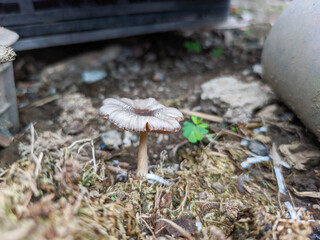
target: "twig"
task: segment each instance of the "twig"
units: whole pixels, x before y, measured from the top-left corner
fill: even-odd
[[[305,197],[316,198],[320,199],[320,192],[307,191],[301,192],[298,191],[293,187],[291,185],[290,190],[292,190],[294,194],[300,197]]]
[[[57,95],[50,96],[36,101],[34,102],[29,105],[28,105],[21,109],[22,111],[27,110],[33,107],[39,107],[54,101],[60,98],[60,95],[57,94]]]
[[[193,115],[203,119],[208,120],[214,122],[223,122],[223,118],[215,115],[203,113],[201,112],[192,111],[185,109],[179,109],[182,113],[187,115],[191,116]]]
[[[4,170],[0,173],[0,177],[2,177],[10,170],[7,169],[5,170]]]
[[[175,212],[180,211],[179,217],[183,211],[182,211],[186,203],[188,196],[189,192],[188,188],[189,190],[189,181],[187,180],[185,192],[185,196],[183,200],[177,209],[176,209],[171,212]]]
[[[72,149],[76,144],[80,144],[82,143],[87,144],[87,142],[89,142],[91,146],[92,154],[92,159],[87,163],[89,163],[93,162],[93,166],[94,172],[97,172],[97,167],[95,155],[95,151],[94,146],[93,139],[88,138],[84,139],[78,140],[74,142],[68,146],[68,149]],[[78,150],[78,151],[82,149],[83,147],[84,146],[80,146]]]
[[[157,239],[155,233],[154,232],[145,220],[141,217],[140,218],[144,223],[153,236],[154,240],[156,240]]]
[[[170,182],[166,180],[161,177],[151,173],[150,175],[149,173],[145,175],[146,179],[153,181],[156,181],[164,185],[168,185],[167,186],[171,183]]]
[[[43,153],[41,152],[39,155],[39,157],[36,157],[35,153],[34,155],[34,146],[35,140],[34,131],[34,127],[32,123],[31,123],[30,127],[31,139],[31,144],[30,148],[31,155],[35,163],[36,167],[35,166],[35,171],[34,176],[35,174],[35,179],[37,179],[39,172],[41,169],[41,162],[43,157]]]
[[[120,174],[127,175],[127,170],[125,169],[121,169],[120,167],[116,167],[108,164],[107,166],[108,167],[106,168],[112,172],[117,173],[115,174]]]

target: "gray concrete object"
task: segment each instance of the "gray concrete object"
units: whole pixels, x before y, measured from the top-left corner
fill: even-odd
[[[9,30],[1,27],[0,30],[0,45],[3,49],[0,61],[1,62],[0,67],[0,130],[6,130],[10,129],[14,132],[18,130],[19,126],[19,122],[17,106],[16,101],[16,93],[14,80],[13,67],[11,61],[15,58],[10,55],[8,58],[6,49],[11,55],[13,51],[9,47],[17,41],[18,37],[16,33]],[[7,59],[9,62],[4,61]]]
[[[306,126],[320,139],[320,41],[320,1],[316,0],[311,0],[307,1],[301,0],[294,0],[283,12],[275,23],[265,43],[262,56],[263,74],[263,79],[272,87],[279,97],[285,103],[292,109]]]

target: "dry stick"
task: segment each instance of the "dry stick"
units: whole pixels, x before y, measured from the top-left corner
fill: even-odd
[[[158,239],[156,237],[156,236],[154,232],[146,221],[141,217],[141,219],[147,227],[153,236],[154,240]]]
[[[50,96],[36,101],[32,103],[31,104],[26,106],[21,109],[23,111],[27,110],[33,107],[39,107],[49,103],[56,100],[60,98],[60,95],[57,94],[57,95]]]
[[[179,216],[183,213],[183,211],[185,204],[186,204],[189,192],[189,181],[187,180],[185,192],[185,196],[183,200],[177,209],[171,211],[174,212],[180,211]]]
[[[97,167],[95,155],[95,152],[93,140],[89,138],[86,139],[84,139],[78,140],[74,142],[68,146],[68,149],[71,149],[77,144],[89,142],[91,146],[92,154],[92,158],[89,162],[93,161],[93,168],[95,173],[97,171]],[[79,148],[81,151],[82,147],[82,146],[80,146]]]
[[[41,169],[41,162],[43,157],[43,153],[41,152],[39,156],[40,157],[36,157],[34,153],[34,144],[35,140],[34,131],[34,127],[32,123],[31,123],[30,127],[31,139],[31,144],[30,149],[31,147],[30,151],[31,149],[31,155],[34,161],[36,166],[35,171],[35,179],[37,179],[39,172]]]
[[[192,111],[185,109],[179,109],[182,113],[188,115],[192,116],[193,115],[200,118],[214,122],[223,122],[223,118],[215,115],[203,113],[201,112]]]
[[[190,233],[185,230],[180,226],[174,222],[170,220],[162,218],[160,219],[159,219],[155,222],[163,221],[169,224],[173,227],[177,229],[183,236],[190,240],[195,240],[190,234]]]
[[[7,169],[5,170],[4,170],[0,173],[0,177],[2,177],[8,172],[10,171]]]
[[[320,198],[320,192],[307,191],[301,192],[297,191],[294,187],[291,186],[290,188],[293,192],[296,195],[300,197],[305,197],[316,198]]]
[[[120,168],[121,167],[116,167],[111,165],[107,165],[107,169],[111,171],[112,172],[116,173],[117,174],[122,174],[127,175],[127,172],[128,170]]]

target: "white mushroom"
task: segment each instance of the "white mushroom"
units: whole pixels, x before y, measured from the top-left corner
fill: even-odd
[[[137,176],[145,176],[148,171],[148,157],[147,152],[148,136],[148,132],[153,132],[165,134],[173,133],[179,131],[181,127],[179,121],[183,121],[183,116],[181,112],[175,108],[167,107],[161,104],[153,98],[132,100],[127,98],[123,98],[119,100],[111,98],[103,100],[103,105],[100,109],[100,114],[104,115],[104,117],[120,128],[126,130],[140,133],[140,143],[138,155],[137,172]]]
[[[18,40],[19,36],[18,34],[10,30],[3,27],[0,27],[0,45],[5,46],[7,47],[12,45]]]
[[[14,51],[10,46],[16,42],[18,40],[19,36],[18,34],[14,32],[3,27],[0,27],[0,64],[13,61],[15,59],[16,55]]]

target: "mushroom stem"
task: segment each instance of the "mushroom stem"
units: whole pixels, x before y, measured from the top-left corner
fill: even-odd
[[[140,143],[138,155],[137,170],[137,175],[141,177],[145,176],[148,172],[148,156],[147,152],[148,138],[148,132],[140,132]]]

